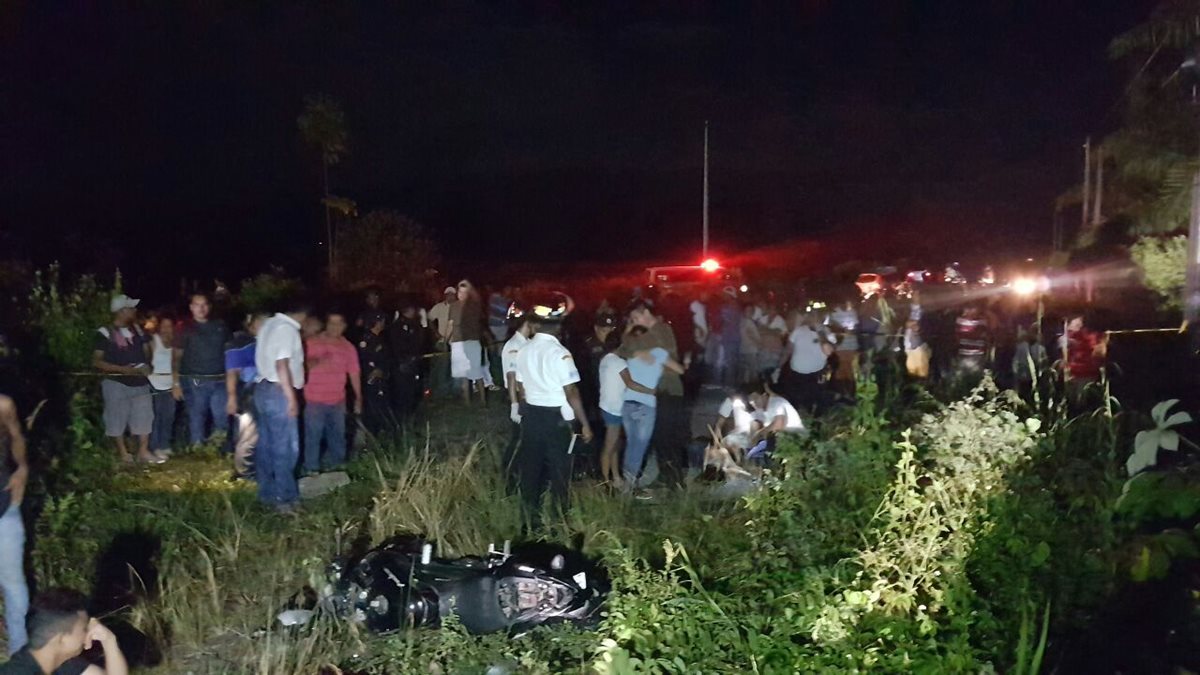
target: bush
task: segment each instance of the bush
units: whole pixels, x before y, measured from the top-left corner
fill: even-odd
[[[1133,245],[1130,252],[1133,260],[1142,271],[1144,285],[1158,296],[1161,306],[1166,309],[1178,309],[1182,306],[1181,299],[1186,273],[1187,249],[1187,235],[1178,235],[1166,238],[1145,236],[1138,239]]]

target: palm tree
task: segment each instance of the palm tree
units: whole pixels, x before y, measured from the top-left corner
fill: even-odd
[[[335,268],[335,255],[332,220],[329,202],[330,196],[329,169],[331,165],[337,164],[347,152],[348,133],[345,122],[345,115],[339,103],[326,95],[306,96],[304,109],[297,119],[297,124],[305,142],[319,152],[322,160],[325,214],[327,233],[327,246],[329,273],[333,276]]]

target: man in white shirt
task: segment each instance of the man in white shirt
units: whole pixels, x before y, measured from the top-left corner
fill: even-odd
[[[255,459],[259,501],[283,513],[294,513],[299,497],[295,471],[299,456],[298,392],[305,385],[304,352],[299,327],[308,314],[308,307],[297,301],[287,304],[286,312],[276,314],[265,322],[258,334],[255,361],[257,376],[254,395],[258,416],[259,441]]]
[[[780,385],[787,398],[798,407],[809,409],[822,406],[824,395],[820,381],[821,376],[826,366],[829,356],[834,350],[833,345],[809,324],[813,323],[811,317],[799,317],[784,349],[780,362],[781,376]]]
[[[757,422],[762,425],[756,435],[760,437],[783,432],[790,433],[805,433],[806,429],[799,413],[794,406],[783,397],[769,391],[767,392],[758,392],[752,395],[751,399],[755,409],[754,416]]]
[[[542,496],[548,486],[552,501],[558,508],[566,508],[574,443],[573,423],[577,420],[581,427],[580,436],[584,442],[591,443],[593,436],[577,387],[580,377],[572,355],[557,339],[558,322],[544,321],[530,312],[526,319],[534,332],[528,343],[519,350],[514,365],[516,382],[521,384],[525,402],[521,418],[520,456],[516,463],[519,485],[525,510],[535,525],[539,521]]]
[[[513,335],[502,348],[501,361],[503,375],[510,402],[511,435],[502,459],[502,468],[507,482],[513,487],[517,486],[514,459],[520,442],[522,414],[522,398],[521,387],[517,380],[516,362],[519,352],[529,341],[533,333],[532,324],[522,317],[514,320],[517,322]]]
[[[452,382],[450,376],[449,344],[451,333],[450,313],[451,305],[457,302],[457,289],[453,286],[447,286],[443,292],[443,300],[432,307],[428,312],[428,320],[435,332],[435,350],[439,355],[430,361],[430,390],[436,395],[441,395],[446,393],[450,390]]]
[[[755,422],[755,417],[750,405],[746,396],[736,394],[726,397],[718,409],[717,432],[722,436],[725,447],[736,448],[743,451],[748,448],[753,433]]]

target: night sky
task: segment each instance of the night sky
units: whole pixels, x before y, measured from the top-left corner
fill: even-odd
[[[301,141],[295,124],[306,94],[325,93],[341,101],[349,119],[351,154],[333,172],[334,193],[356,199],[363,210],[390,206],[430,226],[449,260],[691,260],[698,256],[703,122],[711,120],[713,237],[722,250],[755,248],[785,240],[831,237],[871,239],[874,232],[907,228],[915,250],[948,251],[959,257],[997,246],[1014,253],[1049,246],[1052,199],[1078,179],[1082,137],[1101,134],[1120,120],[1108,113],[1128,76],[1104,54],[1110,38],[1145,18],[1153,2],[1001,1],[613,2],[275,3],[239,2],[4,2],[0,11],[0,152],[5,249],[39,263],[56,257],[77,268],[115,265],[143,283],[210,272],[237,279],[277,261],[298,272],[320,258],[319,164]]]

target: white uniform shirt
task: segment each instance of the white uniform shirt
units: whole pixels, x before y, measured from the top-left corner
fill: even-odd
[[[516,380],[523,385],[526,403],[533,406],[559,408],[564,410],[564,418],[571,420],[575,415],[566,416],[570,410],[563,387],[581,381],[576,365],[570,353],[554,336],[542,332],[533,336],[517,355],[515,365]]]
[[[797,410],[784,398],[780,396],[770,396],[766,404],[766,409],[758,412],[756,415],[761,423],[765,426],[770,426],[779,416],[785,416],[785,421],[782,431],[795,432],[801,432],[805,430],[802,420]]]
[[[530,340],[518,331],[504,345],[501,356],[502,374],[503,372],[506,388],[507,386],[507,374],[516,372],[516,359],[519,352]]]
[[[746,403],[741,397],[727,397],[720,406],[718,411],[719,417],[732,419],[733,427],[729,433],[742,433],[749,434],[752,430],[752,423],[755,416],[750,412]]]
[[[289,367],[294,388],[299,389],[303,388],[305,382],[304,355],[299,323],[285,314],[277,313],[263,324],[257,337],[255,360],[257,372],[256,381],[280,382],[276,366],[277,361],[285,358],[289,359]]]
[[[801,374],[809,374],[818,372],[824,369],[828,359],[822,347],[823,340],[817,332],[806,326],[800,326],[794,330],[789,338],[792,348],[790,364],[792,371]]]
[[[599,382],[600,386],[599,407],[604,411],[616,416],[621,416],[623,403],[627,387],[620,373],[627,368],[627,362],[615,353],[609,353],[604,356],[599,365]]]

